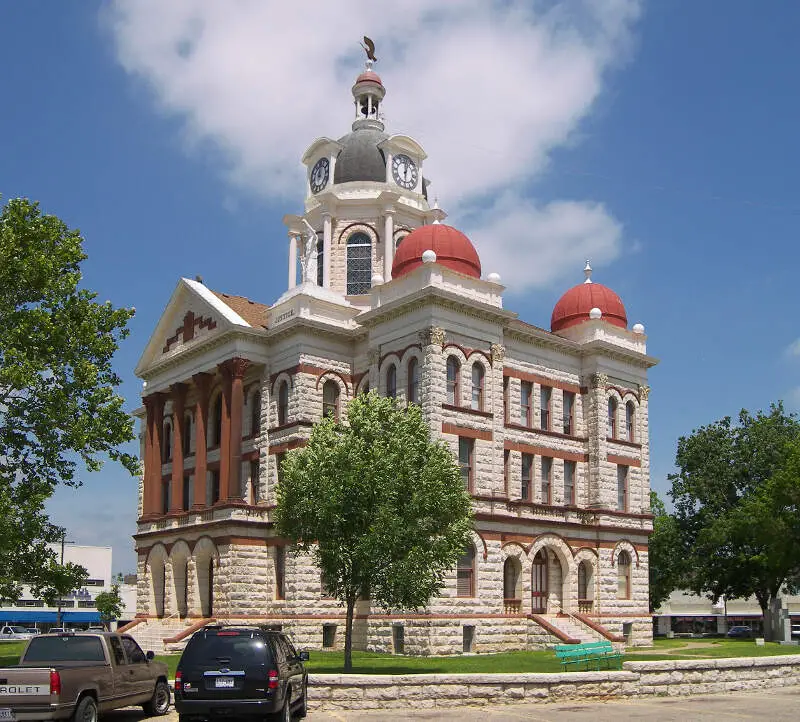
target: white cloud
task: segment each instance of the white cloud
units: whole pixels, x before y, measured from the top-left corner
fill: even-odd
[[[434,182],[431,191],[457,219],[468,214],[479,233],[508,228],[508,240],[529,233],[533,243],[484,241],[485,266],[506,267],[494,248],[512,247],[521,255],[513,265],[541,265],[542,253],[552,262],[532,275],[505,272],[508,282],[536,285],[558,277],[576,256],[611,260],[619,251],[619,224],[597,203],[557,202],[541,208],[515,190],[543,171],[554,148],[574,142],[577,129],[602,90],[605,72],[628,53],[631,28],[639,13],[639,0],[569,0],[535,3],[528,0],[443,0],[437,3],[409,0],[390,4],[368,0],[292,3],[257,0],[141,0],[134,2],[115,1],[105,16],[116,42],[118,58],[128,72],[149,84],[161,111],[183,119],[187,146],[196,154],[210,148],[230,182],[257,194],[277,195],[297,203],[302,192],[301,154],[317,135],[337,137],[348,132],[353,108],[349,89],[364,57],[357,42],[365,32],[377,41],[378,69],[388,90],[384,107],[389,132],[405,132],[417,138],[430,154],[424,171]],[[511,199],[519,202],[503,217],[477,216],[476,201],[487,213],[510,207]],[[565,253],[563,238],[577,239]]]
[[[800,357],[800,338],[798,338],[788,346],[785,350],[785,355],[791,357]]]

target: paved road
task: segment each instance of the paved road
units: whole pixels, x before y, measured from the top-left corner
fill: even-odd
[[[629,720],[657,720],[661,722],[734,722],[744,720],[756,720],[768,722],[796,721],[800,718],[800,686],[761,692],[735,693],[678,698],[656,698],[632,701],[584,702],[521,704],[487,707],[464,707],[451,709],[354,712],[343,711],[329,712],[310,712],[307,722],[357,722],[365,720],[379,720],[383,722],[399,722],[409,720],[428,720],[460,722],[518,722],[523,719],[532,722],[615,722]],[[137,722],[144,719],[140,710],[110,712],[102,717],[105,722]],[[178,716],[172,709],[167,717],[158,718],[166,722],[177,722]]]

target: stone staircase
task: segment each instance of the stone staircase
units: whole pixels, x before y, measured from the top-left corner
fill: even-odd
[[[582,643],[604,641],[605,637],[601,634],[573,617],[561,614],[541,615],[547,622],[570,638],[578,640]]]
[[[187,619],[183,620],[177,617],[169,617],[161,619],[149,619],[131,628],[128,633],[135,638],[142,649],[146,651],[151,650],[157,654],[167,654],[182,651],[190,635],[179,641],[167,643],[165,640],[171,639],[183,633],[193,631],[211,622],[211,619]]]

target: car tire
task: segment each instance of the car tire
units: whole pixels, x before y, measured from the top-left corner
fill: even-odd
[[[283,705],[280,711],[275,714],[272,719],[276,722],[291,722],[292,716],[290,706],[290,691],[287,687]]]
[[[304,681],[303,688],[300,705],[298,709],[297,716],[299,718],[305,718],[307,715],[307,682]]]
[[[142,705],[142,707],[146,716],[162,716],[168,713],[170,702],[170,690],[168,685],[163,679],[156,682],[152,698],[146,703]]]
[[[86,696],[81,699],[76,707],[72,716],[72,722],[97,722],[98,716],[97,705],[93,697],[90,696]]]

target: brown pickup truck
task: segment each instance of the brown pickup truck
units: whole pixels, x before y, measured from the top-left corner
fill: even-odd
[[[131,705],[141,705],[148,716],[165,715],[169,709],[170,697],[167,665],[154,661],[152,651],[145,654],[132,637],[110,633],[69,633],[38,635],[29,641],[17,666],[0,668],[0,721],[45,720],[71,719],[75,722],[96,722],[99,713]]]

